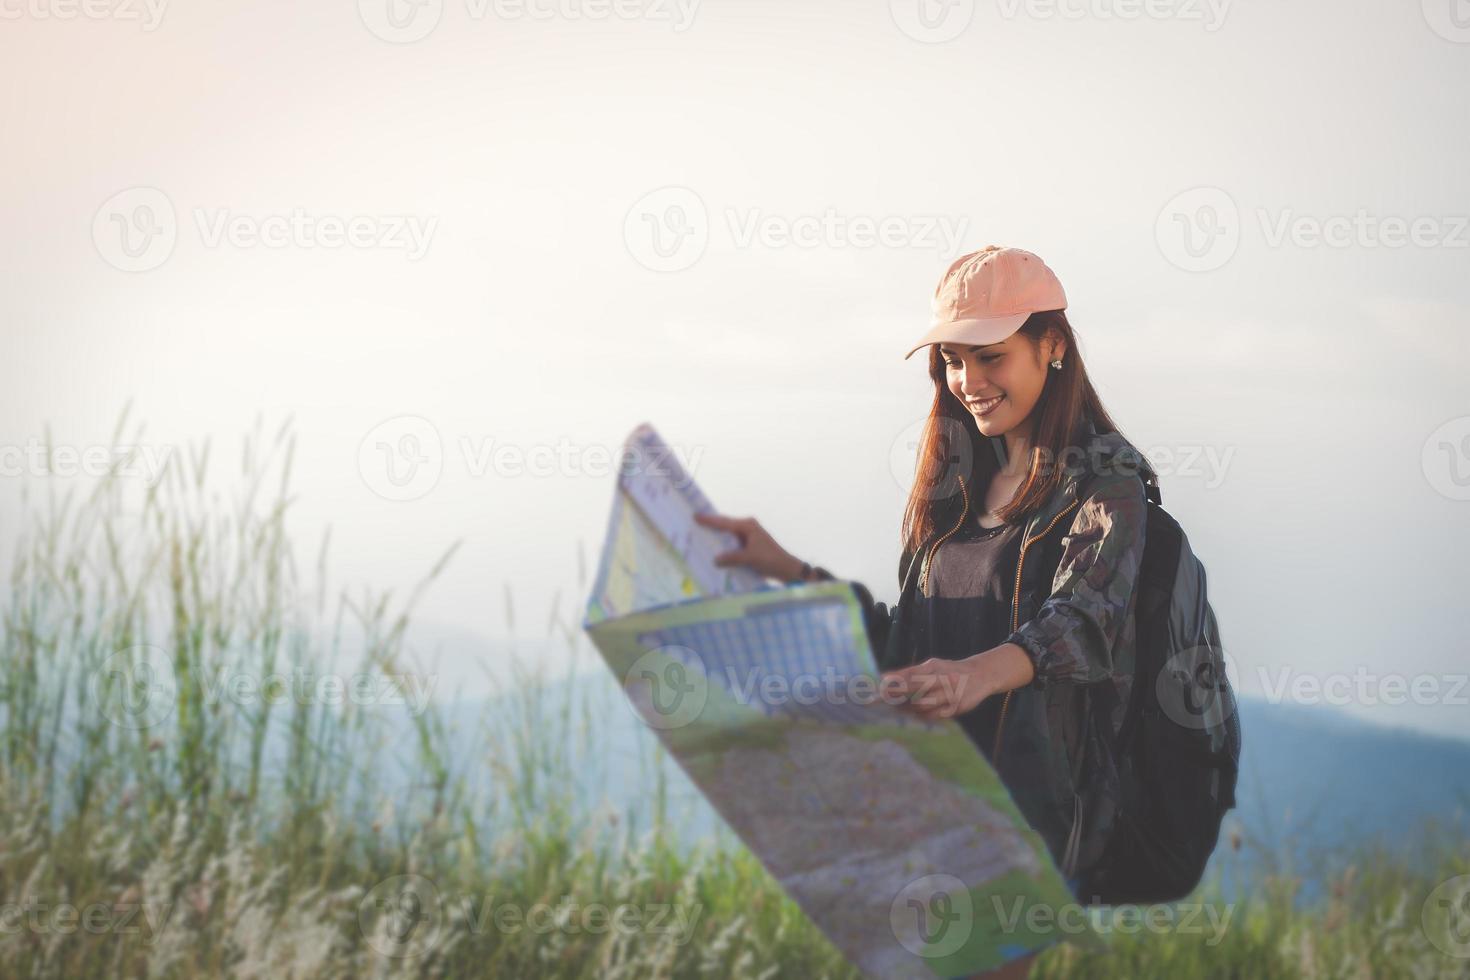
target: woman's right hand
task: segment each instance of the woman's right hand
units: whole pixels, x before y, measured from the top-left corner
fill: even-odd
[[[701,525],[734,534],[741,544],[738,548],[718,554],[714,560],[717,567],[744,566],[761,575],[786,581],[799,579],[802,562],[779,545],[754,517],[735,518],[711,513],[695,513],[694,520]]]

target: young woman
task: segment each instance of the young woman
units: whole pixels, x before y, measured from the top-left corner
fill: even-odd
[[[1073,891],[1084,902],[1102,860],[1118,795],[1110,754],[1131,686],[1136,582],[1143,554],[1146,507],[1145,484],[1157,478],[1140,453],[1119,434],[1089,379],[1066,315],[1066,297],[1054,273],[1030,251],[991,246],[956,260],[942,279],[934,297],[935,322],[908,354],[929,345],[929,371],[935,390],[901,531],[900,596],[893,618],[876,612],[869,624],[887,693],[912,697],[907,709],[929,719],[954,717],[1001,776],[1026,819],[1044,840]],[[737,534],[741,547],[718,558],[788,582],[835,577],[787,553],[755,519],[707,515],[700,522]],[[1032,960],[1028,956],[992,976],[1025,976]]]

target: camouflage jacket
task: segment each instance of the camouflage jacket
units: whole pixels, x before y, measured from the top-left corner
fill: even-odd
[[[1061,486],[1038,511],[1027,518],[1023,529],[1018,583],[1010,583],[1013,594],[1012,631],[1005,641],[1017,644],[1030,656],[1036,673],[1032,682],[1009,693],[1002,717],[993,763],[1026,818],[1046,842],[1061,873],[1086,887],[1086,872],[1096,864],[1112,829],[1119,795],[1112,751],[1132,686],[1137,580],[1142,562],[1147,509],[1145,483],[1158,481],[1142,454],[1116,432],[1100,433],[1088,422],[1084,458],[1068,460]],[[927,552],[927,544],[900,560],[900,602],[894,611],[873,603],[865,588],[854,583],[869,610],[868,622],[880,668],[887,670],[913,662],[900,615],[916,586],[918,562],[911,559]]]

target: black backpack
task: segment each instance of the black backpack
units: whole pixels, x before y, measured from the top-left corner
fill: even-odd
[[[1105,904],[1170,902],[1185,898],[1198,885],[1217,842],[1224,813],[1234,807],[1241,739],[1237,700],[1228,677],[1217,623],[1206,595],[1206,573],[1178,522],[1162,508],[1160,489],[1151,481],[1145,484],[1148,501],[1145,550],[1137,586],[1135,676],[1114,754],[1120,794],[1116,825],[1097,864],[1085,874],[1077,893],[1082,900]]]
[[[1083,874],[1077,896],[1083,901],[1107,904],[1170,902],[1186,897],[1198,884],[1216,846],[1225,812],[1234,807],[1241,739],[1237,702],[1228,677],[1216,619],[1206,597],[1206,573],[1178,522],[1163,509],[1159,487],[1151,480],[1144,482],[1148,502],[1144,554],[1137,584],[1135,677],[1112,760],[1119,795],[1115,826],[1099,860]],[[892,610],[874,601],[864,585],[852,583],[861,603],[880,670],[905,663],[896,650],[903,602]],[[1112,682],[1092,685],[1099,698],[1113,696]],[[1113,717],[1105,704],[1093,719]]]

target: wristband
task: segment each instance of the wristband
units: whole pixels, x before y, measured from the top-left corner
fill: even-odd
[[[808,576],[811,575],[813,569],[809,562],[803,561],[797,575],[794,579],[788,579],[787,582],[801,582],[808,581]]]

